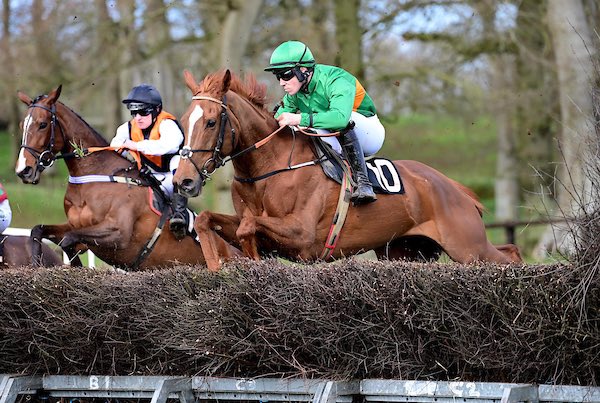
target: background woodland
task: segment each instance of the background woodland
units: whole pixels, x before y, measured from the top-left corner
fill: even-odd
[[[189,92],[182,81],[182,69],[190,69],[197,78],[224,67],[243,75],[251,73],[267,84],[274,104],[282,94],[271,74],[263,72],[272,50],[282,41],[296,39],[308,44],[319,63],[340,65],[357,75],[375,100],[385,124],[407,116],[454,116],[467,126],[487,116],[495,136],[494,147],[469,150],[457,157],[466,162],[477,152],[495,155],[495,172],[491,178],[495,221],[511,221],[530,217],[533,209],[549,219],[594,211],[590,190],[595,184],[587,173],[589,162],[598,159],[599,81],[598,65],[600,0],[246,0],[169,1],[165,0],[2,0],[0,94],[0,143],[9,147],[0,178],[1,182],[17,182],[11,171],[21,138],[18,126],[25,110],[15,95],[18,89],[35,96],[63,84],[63,100],[110,140],[117,126],[128,117],[120,101],[133,85],[149,81],[161,90],[166,109],[180,117],[189,102]],[[409,147],[412,133],[388,131],[385,152],[394,159],[412,159]],[[539,250],[552,250],[572,242],[555,227],[549,227],[540,240]],[[228,173],[223,173],[210,206],[214,210],[227,210],[229,196],[218,192],[228,187]],[[451,131],[439,134],[451,138]]]

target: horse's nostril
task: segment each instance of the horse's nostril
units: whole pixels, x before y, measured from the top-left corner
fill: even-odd
[[[188,191],[192,189],[194,186],[194,181],[191,179],[187,178],[183,180],[182,180],[180,185],[179,186],[184,189]]]
[[[25,167],[24,169],[17,173],[19,174],[17,174],[20,178],[24,178],[30,175],[31,169],[31,167]]]

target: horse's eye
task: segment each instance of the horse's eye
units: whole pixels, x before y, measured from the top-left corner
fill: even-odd
[[[48,125],[48,123],[46,122],[42,122],[41,124],[40,122],[39,128],[41,129],[45,129]]]
[[[213,119],[209,119],[207,122],[207,126],[208,128],[212,128],[215,127],[216,123],[217,122]]]

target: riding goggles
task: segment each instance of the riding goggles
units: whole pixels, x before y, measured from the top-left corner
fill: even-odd
[[[143,117],[147,116],[151,114],[153,110],[152,108],[146,108],[148,109],[130,110],[130,112],[132,117],[134,117],[137,115],[139,115]]]
[[[295,73],[293,69],[289,69],[291,70],[279,71],[274,72],[275,76],[276,76],[277,80],[281,80],[288,81],[295,77]]]

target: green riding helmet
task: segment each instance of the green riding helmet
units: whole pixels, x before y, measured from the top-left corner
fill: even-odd
[[[266,71],[270,71],[293,68],[296,67],[312,67],[315,65],[315,61],[312,52],[304,43],[297,41],[288,41],[279,45],[273,52],[270,59],[270,66],[264,69]]]

